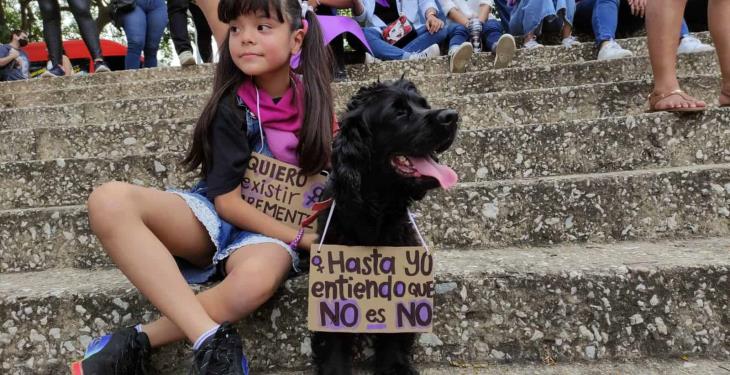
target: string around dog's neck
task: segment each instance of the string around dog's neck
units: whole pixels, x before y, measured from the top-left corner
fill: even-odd
[[[333,199],[331,203],[331,207],[326,220],[324,229],[321,236],[319,245],[317,251],[321,251],[321,247],[323,246],[324,240],[330,224],[336,205],[336,201]],[[424,248],[428,254],[430,254],[430,250],[424,238],[423,237],[415,220],[415,217],[411,211],[407,209],[409,220],[415,230],[421,244]]]

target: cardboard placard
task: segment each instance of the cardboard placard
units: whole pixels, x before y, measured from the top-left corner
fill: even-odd
[[[327,177],[323,175],[305,176],[299,167],[283,162],[259,153],[253,152],[251,157],[241,185],[241,193],[244,200],[262,212],[291,227],[298,229],[302,221],[313,213],[312,207],[314,203],[318,202],[323,192]],[[316,230],[316,221],[305,228],[305,232],[312,232]]]
[[[422,246],[402,247],[352,247],[336,245],[323,245],[320,250],[315,244],[312,250],[310,260],[308,303],[308,328],[313,331],[341,332],[383,333],[431,332],[433,319],[434,265],[432,255]]]

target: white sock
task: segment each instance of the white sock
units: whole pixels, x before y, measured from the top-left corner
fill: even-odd
[[[137,332],[137,333],[141,333],[143,332],[142,328],[142,324],[138,324],[134,327]]]
[[[199,348],[206,339],[215,334],[215,333],[221,325],[217,325],[212,328],[201,335],[195,342],[193,346],[193,350],[198,350]]]

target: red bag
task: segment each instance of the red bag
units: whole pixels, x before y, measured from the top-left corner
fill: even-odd
[[[405,15],[401,15],[401,16],[385,28],[382,33],[384,39],[390,44],[399,47],[403,47],[416,37],[416,32],[412,24]]]

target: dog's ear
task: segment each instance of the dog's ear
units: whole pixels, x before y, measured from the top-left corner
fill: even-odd
[[[335,196],[347,197],[347,201],[358,205],[362,204],[361,187],[363,174],[369,170],[371,155],[371,133],[363,118],[363,110],[360,108],[349,112],[343,117],[340,129],[333,143],[332,165],[333,173],[332,179]]]

